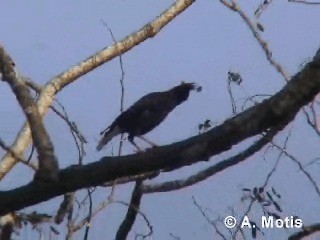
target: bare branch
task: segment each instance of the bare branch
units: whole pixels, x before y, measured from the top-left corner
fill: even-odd
[[[267,186],[270,179],[272,175],[273,175],[276,170],[282,156],[284,154],[283,151],[280,151],[276,161],[273,167],[269,173],[268,174],[262,187],[265,188]],[[291,133],[289,130],[289,135],[288,133],[283,144],[283,147],[281,147],[282,149],[286,150],[290,135],[291,135]]]
[[[120,103],[120,112],[121,114],[124,110],[124,99],[125,93],[124,82],[124,78],[125,74],[123,64],[122,54],[120,54],[119,57],[119,61],[121,73],[121,76],[119,81],[120,83],[121,92]],[[102,20],[103,25],[106,27],[110,34],[112,38],[114,44],[116,44],[116,39],[111,29],[107,24],[106,22]],[[118,152],[118,156],[120,156],[122,152],[123,141],[124,135],[125,134],[121,133],[119,144]]]
[[[117,232],[116,237],[115,239],[118,240],[127,239],[127,237],[134,223],[139,210],[142,196],[142,191],[141,193],[140,187],[142,183],[141,181],[136,181],[136,183],[132,193],[131,199],[126,215],[119,228]]]
[[[50,108],[55,114],[59,117],[67,124],[69,128],[75,143],[78,150],[79,160],[78,159],[79,164],[82,164],[84,156],[85,156],[84,144],[88,143],[88,142],[84,136],[80,131],[75,122],[72,122],[69,118],[66,110],[62,103],[55,99],[55,102],[59,105],[63,112],[62,114],[55,106],[51,105]],[[24,78],[24,81],[28,86],[39,94],[40,94],[43,89],[44,89],[43,86],[37,84],[32,81],[28,78]]]
[[[147,193],[162,192],[172,191],[183,188],[193,185],[210,177],[218,173],[247,159],[255,153],[262,149],[265,145],[269,143],[272,139],[278,132],[279,130],[276,129],[269,132],[255,143],[244,151],[228,159],[222,161],[206,169],[202,170],[197,173],[186,178],[186,179],[170,181],[158,184],[154,184],[144,185],[141,188],[143,193]]]
[[[291,235],[288,239],[289,240],[296,240],[305,239],[303,238],[312,234],[320,231],[320,225],[319,223],[317,224],[306,226],[304,226],[301,231],[298,231],[298,232]]]
[[[315,106],[315,101],[312,101],[309,106],[306,106],[302,108],[302,110],[306,118],[308,124],[314,131],[317,135],[319,138],[320,136],[320,130],[318,121]],[[309,108],[311,113],[309,115],[309,111],[308,113],[307,108]]]
[[[115,184],[114,186],[113,184],[111,192],[107,199],[99,204],[94,210],[92,210],[91,214],[81,220],[76,224],[72,224],[72,226],[70,226],[70,230],[73,233],[79,230],[85,225],[89,224],[89,219],[90,217],[93,218],[100,212],[104,209],[110,204],[114,202],[113,198],[114,192],[115,187],[114,189]]]
[[[56,99],[56,101],[63,111],[63,114],[58,111],[57,109],[52,106],[50,108],[62,119],[66,122],[69,127],[70,131],[76,145],[78,152],[78,162],[80,165],[83,164],[83,159],[86,153],[84,148],[84,144],[88,143],[88,142],[84,136],[80,131],[75,122],[71,121],[70,120],[64,106],[58,101]]]
[[[233,95],[231,86],[231,82],[232,83],[234,82],[230,80],[230,76],[228,79],[227,85],[228,83],[228,87],[227,87],[229,95],[231,102],[232,109],[232,113],[234,116],[237,112],[237,109],[235,101]],[[229,77],[231,73],[232,72],[228,72]]]
[[[273,1],[274,0],[263,0],[256,10],[255,12],[255,16],[258,18],[260,17],[263,12],[264,11],[266,10],[268,6],[270,6]]]
[[[265,53],[266,56],[271,65],[275,67],[278,72],[283,76],[286,81],[290,81],[290,76],[280,64],[276,62],[272,56],[272,53],[268,46],[267,42],[263,40],[263,39],[257,30],[255,25],[246,14],[242,10],[235,0],[231,0],[231,3],[226,0],[220,0],[220,2],[231,10],[237,12],[241,17],[247,25],[251,31],[254,37],[262,48]]]
[[[124,184],[130,182],[132,182],[140,180],[144,180],[151,179],[156,177],[161,173],[158,171],[154,171],[156,172],[149,172],[141,174],[130,176],[125,177],[117,179],[115,181],[103,183],[103,184],[99,186],[103,187],[107,187],[112,186],[116,183],[117,185]]]
[[[60,224],[62,222],[66,215],[67,214],[71,211],[72,211],[74,199],[75,197],[74,191],[73,193],[68,193],[64,195],[64,198],[59,208],[55,217],[55,222],[56,224]]]
[[[34,164],[29,162],[30,161],[26,159],[17,155],[18,154],[14,153],[12,149],[10,149],[10,147],[6,145],[4,141],[0,138],[0,147],[7,151],[9,153],[13,155],[13,157],[17,159],[22,163],[29,167],[35,171],[38,171],[38,166]]]
[[[304,169],[303,165],[301,164],[299,160],[289,153],[287,151],[276,144],[274,143],[271,144],[281,151],[291,160],[297,165],[299,169],[307,178],[314,188],[319,198],[320,198],[320,191],[319,187],[316,182],[308,171]]]
[[[89,198],[89,210],[88,208],[89,213],[88,214],[86,227],[85,229],[84,240],[87,240],[89,235],[89,231],[91,227],[92,211],[93,207],[92,198],[92,193],[90,189],[87,189],[88,194]]]
[[[40,115],[37,107],[31,95],[29,90],[25,84],[21,80],[18,73],[14,67],[14,63],[10,56],[6,53],[2,47],[0,47],[0,63],[2,75],[3,80],[7,82],[10,86],[16,97],[27,119],[31,129],[32,138],[38,153],[39,165],[39,170],[36,175],[36,177],[42,180],[51,180],[58,181],[58,163],[54,154],[54,150],[53,145],[49,136],[45,128]]]
[[[320,2],[316,1],[299,0],[288,0],[288,2],[297,3],[309,5],[320,5]]]
[[[0,63],[2,75],[3,80],[7,82],[10,86],[15,95],[27,119],[31,129],[32,138],[38,153],[39,165],[39,171],[37,171],[36,176],[39,180],[50,181],[55,180],[53,181],[58,181],[58,163],[56,158],[54,154],[54,148],[50,138],[45,128],[40,115],[37,107],[32,97],[28,88],[19,77],[19,75],[14,67],[14,63],[10,56],[6,53],[2,47],[0,47]]]
[[[216,232],[222,239],[227,240],[227,239],[223,234],[218,228],[216,223],[217,219],[216,221],[211,220],[207,215],[203,209],[200,205],[196,200],[194,196],[192,196],[192,199],[194,204],[200,212],[202,215],[210,225],[214,228]]]
[[[11,213],[1,217],[0,221],[1,220],[0,238],[2,240],[10,240],[12,239],[11,236],[14,231],[14,226],[16,221],[16,217],[17,217],[15,213]]]

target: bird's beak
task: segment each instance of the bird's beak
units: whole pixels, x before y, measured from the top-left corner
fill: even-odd
[[[185,84],[190,86],[191,88],[191,90],[197,90],[195,91],[200,92],[202,89],[203,88],[199,85],[193,82],[190,83],[182,81],[181,84],[181,85]]]
[[[199,85],[195,83],[191,83],[192,85],[192,90],[196,90],[198,92],[202,91],[202,87]]]

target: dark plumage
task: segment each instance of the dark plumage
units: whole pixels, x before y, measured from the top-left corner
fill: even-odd
[[[117,117],[114,121],[106,130],[102,132],[103,136],[96,149],[99,151],[115,136],[122,133],[128,133],[128,140],[135,145],[133,141],[134,137],[144,135],[153,129],[161,123],[173,109],[187,99],[191,90],[201,90],[201,88],[196,86],[194,83],[183,83],[167,91],[150,93],[144,96]]]

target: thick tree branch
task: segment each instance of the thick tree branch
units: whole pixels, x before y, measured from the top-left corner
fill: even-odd
[[[74,199],[75,199],[75,195],[74,192],[72,192],[64,195],[64,198],[62,202],[59,207],[59,208],[55,217],[55,222],[56,224],[60,224],[64,219],[67,214],[71,211],[72,211]]]
[[[295,233],[290,236],[289,236],[288,240],[298,240],[302,239],[307,236],[312,235],[312,234],[320,231],[320,224],[313,224],[315,225],[305,226],[302,229],[302,230]]]
[[[227,120],[222,124],[204,133],[179,142],[149,150],[145,152],[125,156],[115,157],[104,157],[99,161],[88,164],[87,165],[70,167],[59,172],[59,182],[55,183],[41,184],[34,181],[26,185],[13,190],[0,192],[0,215],[42,202],[57,196],[80,189],[92,186],[100,185],[105,182],[115,180],[119,178],[132,176],[154,171],[168,170],[172,170],[193,164],[202,160],[206,160],[210,157],[230,149],[233,145],[237,144],[245,139],[266,131],[271,128],[277,127],[280,125],[284,126],[292,121],[301,108],[313,99],[320,91],[320,50],[311,63],[307,64],[305,68],[300,72],[280,91],[273,96],[235,116]]]
[[[28,121],[31,131],[32,138],[36,149],[38,153],[39,165],[39,170],[36,175],[39,178],[43,180],[58,180],[58,163],[54,154],[54,148],[50,138],[44,126],[41,115],[39,114],[37,106],[32,97],[30,93],[29,89],[19,77],[19,75],[14,67],[14,63],[10,56],[6,53],[4,49],[0,45],[0,70],[2,74],[2,79],[7,82],[10,86],[16,97]]]
[[[137,181],[133,190],[129,207],[128,208],[126,215],[117,232],[115,240],[120,240],[127,239],[127,237],[132,228],[133,225],[135,221],[136,217],[138,213],[138,209],[140,208],[140,204],[142,196],[142,191],[141,193],[140,187],[142,183],[142,181]]]
[[[91,71],[105,63],[122,54],[123,54],[147,39],[153,37],[166,25],[195,2],[195,0],[177,0],[172,6],[161,14],[153,21],[147,24],[141,29],[109,47],[103,49],[77,65],[53,78],[44,88],[38,101],[38,109],[41,116],[44,116],[47,112],[53,101],[56,94],[69,84]],[[26,123],[19,133],[14,143],[11,147],[14,152],[21,156],[22,154],[30,144],[31,136],[30,129]],[[11,154],[6,154],[2,159],[0,166],[0,180],[14,167],[17,161]]]
[[[150,184],[141,186],[141,191],[144,193],[165,192],[172,191],[187,187],[193,185],[210,177],[218,173],[245,160],[263,148],[267,144],[271,141],[274,136],[278,133],[278,129],[273,129],[264,136],[244,151],[226,160],[224,160],[193,175],[185,179],[179,180],[169,181],[158,184]]]

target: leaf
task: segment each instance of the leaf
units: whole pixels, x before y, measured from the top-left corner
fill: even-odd
[[[258,191],[260,192],[258,193],[263,193],[264,191],[264,187],[259,187]]]
[[[257,29],[261,31],[262,32],[264,32],[264,28],[262,24],[258,23],[257,24]]]

